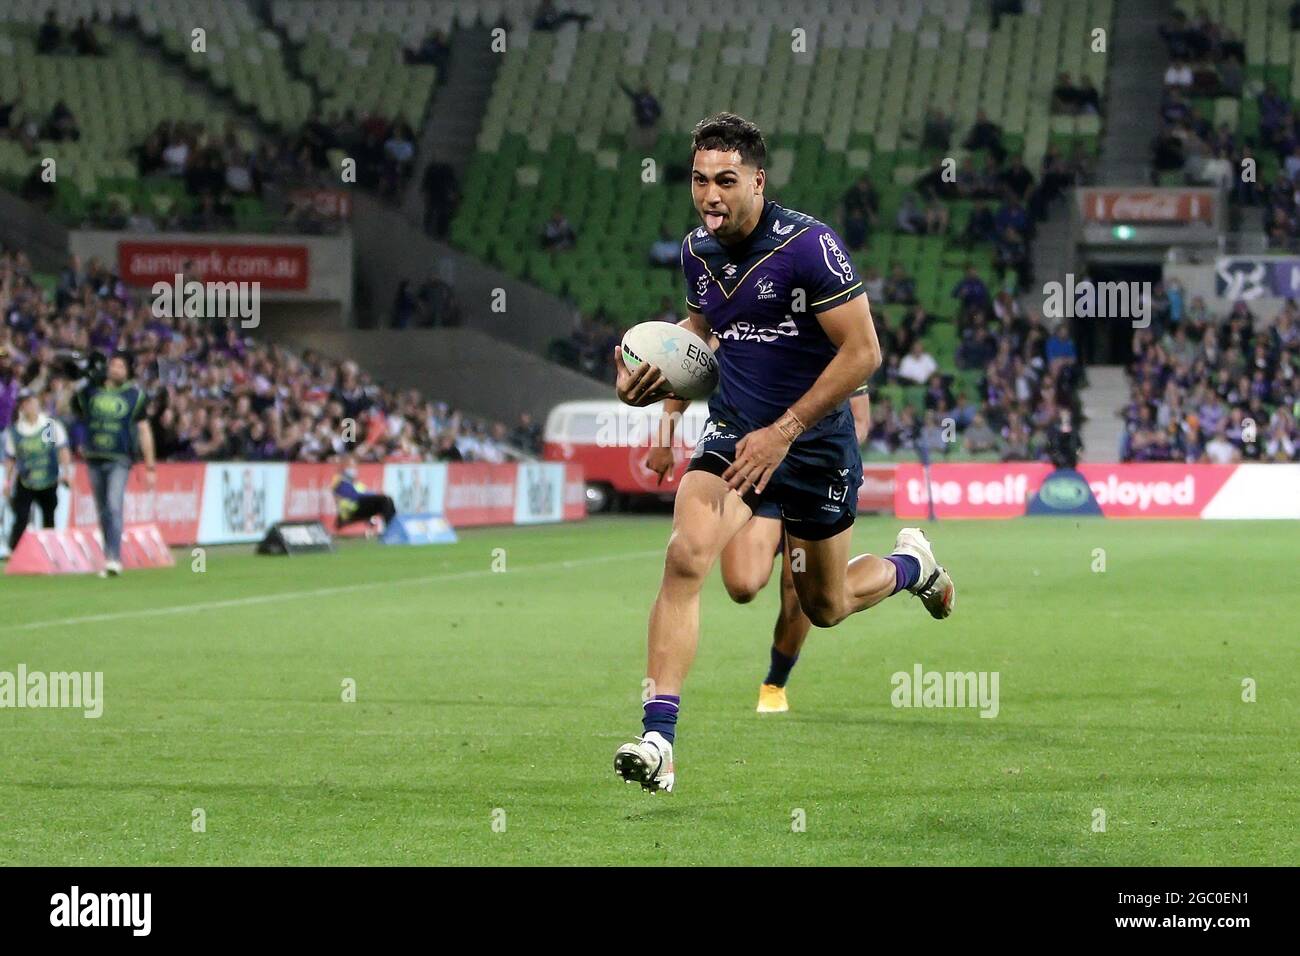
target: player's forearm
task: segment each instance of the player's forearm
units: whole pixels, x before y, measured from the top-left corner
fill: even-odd
[[[154,439],[150,428],[147,423],[141,421],[139,431],[139,436],[142,455],[146,467],[150,469],[154,468],[156,464]]]
[[[881,357],[879,347],[870,341],[858,343],[845,343],[812,386],[778,421],[778,427],[790,437],[790,432],[795,432],[794,437],[813,426],[832,410],[842,405],[857,388],[871,376],[880,365]]]
[[[672,447],[675,434],[676,423],[680,420],[686,408],[690,404],[688,400],[682,399],[668,398],[663,401],[658,431],[658,447]]]

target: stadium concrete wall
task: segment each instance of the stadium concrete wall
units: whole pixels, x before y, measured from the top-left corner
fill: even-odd
[[[169,546],[180,546],[258,542],[277,521],[320,521],[333,533],[351,537],[365,533],[363,524],[338,529],[331,482],[339,468],[332,464],[227,462],[223,463],[160,463],[155,490],[148,490],[142,467],[133,468],[125,497],[126,524],[156,524]],[[392,496],[399,513],[441,515],[455,528],[491,525],[523,525],[585,519],[586,513],[583,473],[579,466],[548,463],[515,464],[390,462],[359,465],[359,480],[369,488]],[[71,488],[60,488],[56,528],[97,528],[97,514],[85,467],[77,464]],[[7,502],[0,510],[0,557],[5,556],[12,517]]]
[[[446,243],[435,240],[376,198],[359,192],[354,196],[352,230],[358,257],[359,310],[371,328],[388,324],[399,283],[405,278],[416,288],[429,277],[439,278],[453,288],[462,313],[462,325],[542,355],[552,339],[568,337],[576,327],[577,310],[556,297],[458,251]]]
[[[68,245],[68,230],[39,206],[26,201],[6,190],[0,190],[0,242],[8,248],[26,251],[35,269],[40,272],[56,272],[66,264]]]
[[[1184,309],[1198,296],[1202,297],[1212,313],[1217,316],[1225,316],[1237,301],[1244,301],[1252,313],[1260,319],[1271,322],[1281,310],[1288,299],[1300,299],[1300,257],[1292,256],[1220,256],[1209,262],[1193,263],[1166,263],[1163,267],[1163,282],[1177,280],[1183,288]]]
[[[185,260],[192,262],[192,277],[207,281],[259,281],[261,300],[268,303],[285,302],[337,303],[337,314],[350,320],[353,309],[353,241],[348,231],[336,236],[158,232],[148,233],[100,230],[71,230],[68,235],[68,248],[87,262],[92,257],[113,265],[124,282],[136,288],[149,289],[156,280],[171,282]]]
[[[374,378],[389,387],[414,388],[471,413],[513,423],[521,412],[530,412],[539,423],[553,406],[572,399],[612,397],[614,388],[479,331],[469,328],[352,330],[318,327],[307,316],[291,325],[271,321],[263,331],[267,338],[297,348],[313,348],[328,356],[352,358]]]

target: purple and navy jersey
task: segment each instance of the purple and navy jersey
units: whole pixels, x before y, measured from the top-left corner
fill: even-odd
[[[681,248],[687,307],[705,317],[719,341],[720,383],[709,403],[711,417],[735,421],[746,432],[771,424],[810,389],[837,352],[815,316],[864,294],[863,286],[835,230],[812,218],[768,200],[755,230],[740,245],[723,246],[702,227],[689,232]],[[847,401],[799,437],[802,442],[853,426]]]

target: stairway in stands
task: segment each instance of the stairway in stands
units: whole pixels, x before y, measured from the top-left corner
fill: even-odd
[[[1083,412],[1086,418],[1082,431],[1083,460],[1110,462],[1118,460],[1123,427],[1119,414],[1129,395],[1129,387],[1123,366],[1091,366],[1088,371],[1088,384],[1082,393]]]
[[[423,216],[423,199],[420,188],[424,168],[431,162],[444,162],[452,166],[460,182],[464,182],[468,165],[476,150],[476,142],[502,55],[491,51],[491,32],[486,26],[459,27],[451,37],[451,56],[446,80],[435,91],[432,103],[420,133],[417,148],[420,166],[407,188],[402,207],[408,218],[420,223]]]
[[[1103,134],[1101,158],[1097,171],[1098,185],[1143,186],[1150,184],[1149,170],[1153,137],[1157,131],[1166,55],[1157,29],[1173,9],[1172,0],[1125,0],[1116,5],[1114,26],[1109,35],[1110,51],[1107,113],[1113,121],[1106,124]]]

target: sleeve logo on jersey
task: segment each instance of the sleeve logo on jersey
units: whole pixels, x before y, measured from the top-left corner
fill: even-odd
[[[824,261],[829,271],[838,278],[841,284],[847,284],[854,276],[853,267],[848,258],[830,233],[821,233],[819,239]]]
[[[707,290],[709,279],[707,274],[702,274],[696,278],[695,290],[697,298],[702,300]]]
[[[772,231],[775,235],[782,236],[790,234],[796,226],[792,223],[783,227],[781,224],[779,219],[773,219]]]

